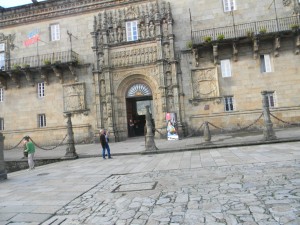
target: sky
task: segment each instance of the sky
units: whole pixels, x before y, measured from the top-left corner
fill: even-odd
[[[14,7],[16,6],[28,4],[32,3],[32,1],[30,0],[0,0],[0,6],[4,8]],[[38,0],[38,2],[44,1],[46,0]]]

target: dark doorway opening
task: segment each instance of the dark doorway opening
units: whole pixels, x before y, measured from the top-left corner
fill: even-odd
[[[146,119],[145,114],[146,116],[146,110],[145,106],[149,105],[150,107],[150,113],[152,113],[152,104],[153,104],[152,100],[152,96],[143,96],[139,97],[136,97],[126,98],[127,120],[128,132],[128,137],[144,136],[144,128],[146,123]]]

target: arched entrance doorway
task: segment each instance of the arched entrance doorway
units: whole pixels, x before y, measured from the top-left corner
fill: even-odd
[[[131,85],[128,90],[126,96],[126,105],[127,115],[128,133],[128,137],[143,136],[144,134],[144,129],[146,121],[145,117],[146,113],[146,109],[145,106],[149,105],[150,107],[150,112],[152,115],[153,109],[152,92],[148,85],[147,85],[143,83],[136,83],[132,85]]]

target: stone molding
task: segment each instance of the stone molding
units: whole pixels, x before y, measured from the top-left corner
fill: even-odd
[[[118,1],[110,0],[106,1],[100,0],[63,0],[58,1],[51,1],[41,2],[35,6],[34,4],[23,6],[4,9],[0,20],[0,27],[4,27],[9,26],[32,22],[40,21],[44,19],[56,18],[62,16],[84,13],[93,11],[102,10],[111,7],[133,3],[148,2],[144,0],[124,0]]]

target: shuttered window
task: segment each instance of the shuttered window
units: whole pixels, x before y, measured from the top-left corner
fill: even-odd
[[[229,12],[235,10],[236,10],[236,4],[235,0],[223,0],[224,13],[225,12]]]
[[[229,59],[224,59],[226,60],[221,60],[221,69],[222,77],[231,77],[232,73],[231,75],[231,64]]]

